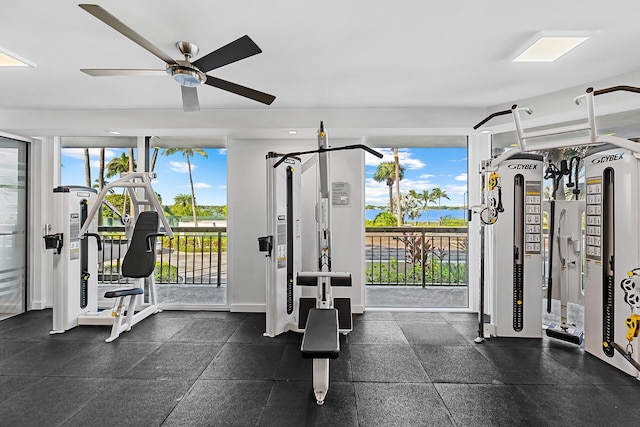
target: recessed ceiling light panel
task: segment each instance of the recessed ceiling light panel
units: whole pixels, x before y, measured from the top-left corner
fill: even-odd
[[[1,47],[0,48],[0,67],[35,67],[35,64],[7,50]]]
[[[590,34],[580,33],[568,33],[540,33],[520,50],[512,61],[515,62],[553,62],[586,41],[590,38]]]

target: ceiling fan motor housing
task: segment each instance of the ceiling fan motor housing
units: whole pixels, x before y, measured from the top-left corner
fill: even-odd
[[[203,84],[206,80],[206,75],[188,61],[182,61],[178,60],[176,64],[168,64],[166,69],[168,74],[181,85],[187,87],[194,87]]]

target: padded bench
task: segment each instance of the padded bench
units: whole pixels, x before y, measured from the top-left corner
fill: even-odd
[[[338,358],[340,349],[339,341],[338,318],[338,310],[334,309],[324,309],[314,308],[309,311],[301,348],[302,357],[309,359],[334,359]]]

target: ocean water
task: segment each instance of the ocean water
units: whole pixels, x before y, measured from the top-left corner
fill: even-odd
[[[451,210],[442,209],[440,212],[440,217],[443,218],[446,216],[456,219],[464,219],[467,215],[467,211],[462,209]],[[430,208],[427,212],[429,222],[438,222],[438,212],[437,208]],[[381,210],[367,209],[365,212],[365,219],[370,220],[374,220],[379,213],[385,211]],[[405,214],[405,222],[424,222],[426,221],[424,212],[416,219],[409,219]]]

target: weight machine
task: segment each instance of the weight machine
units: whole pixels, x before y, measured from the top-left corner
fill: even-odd
[[[587,123],[540,131],[524,131],[520,113],[532,114],[531,109],[513,105],[511,109],[494,113],[473,128],[476,129],[495,117],[512,114],[518,139],[518,146],[483,164],[480,172],[487,176],[483,183],[483,193],[493,191],[484,185],[498,168],[521,153],[581,146],[595,147],[585,154],[586,197],[584,285],[585,324],[584,341],[585,351],[640,379],[640,360],[633,344],[638,335],[640,318],[635,312],[640,308],[637,279],[640,272],[640,228],[638,188],[640,184],[640,145],[627,139],[609,135],[598,135],[595,119],[594,97],[618,91],[640,93],[640,88],[628,86],[617,86],[599,90],[588,88],[585,93],[575,98],[576,104],[586,103]],[[552,221],[559,226],[557,236],[549,244],[558,244],[561,269],[561,282],[569,277],[566,273],[570,266],[566,254],[577,251],[578,233],[575,228],[563,228],[569,221],[569,210],[556,204],[554,211],[559,210],[559,216],[550,216]],[[498,219],[498,210],[492,205],[490,198],[471,210],[479,215],[484,224],[494,224]],[[573,133],[588,130],[588,137],[572,139],[540,142],[539,138]],[[481,342],[484,337],[484,291],[481,277],[481,306],[479,336],[477,341]],[[565,311],[559,331],[568,332]],[[581,217],[579,207],[571,217]],[[553,289],[548,289],[548,298],[552,297]],[[537,138],[535,145],[529,143]]]
[[[333,297],[332,287],[352,286],[351,273],[332,271],[331,247],[331,221],[332,187],[330,183],[330,152],[342,150],[362,149],[381,158],[381,154],[363,145],[354,145],[330,148],[324,125],[321,121],[318,133],[318,149],[284,154],[267,153],[267,236],[258,238],[260,251],[266,252],[267,266],[266,336],[273,337],[287,331],[304,332],[301,348],[302,358],[313,359],[313,389],[317,404],[322,405],[329,387],[329,360],[337,358],[340,350],[339,333],[346,334],[352,330],[351,299]],[[316,197],[317,271],[301,271],[301,194],[301,175],[317,161],[319,186]],[[300,287],[316,287],[315,297],[303,297]],[[316,154],[303,163],[300,156]]]
[[[95,189],[73,186],[57,187],[54,191],[54,220],[52,226],[55,233],[44,236],[46,247],[57,251],[54,259],[53,292],[54,297],[52,334],[63,333],[79,325],[102,325],[111,326],[111,333],[106,342],[114,341],[119,335],[147,317],[160,311],[158,306],[155,285],[152,272],[155,267],[155,243],[158,236],[167,236],[172,239],[173,233],[151,184],[155,174],[139,172],[123,173],[121,178],[105,186],[98,195]],[[125,228],[126,238],[130,243],[122,265],[122,276],[135,278],[135,287],[115,289],[105,293],[105,298],[115,298],[112,310],[99,310],[97,281],[98,253],[102,248],[101,238],[97,233],[96,217],[104,202],[110,209],[115,210],[104,198],[115,188],[124,188],[131,199],[133,207],[133,216],[118,214]],[[87,237],[95,237],[97,246],[94,250]],[[165,232],[158,232],[159,221]],[[144,206],[151,207],[151,211],[140,210]],[[125,305],[126,297],[130,301]]]

